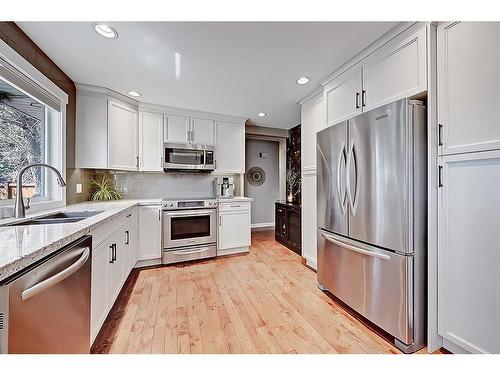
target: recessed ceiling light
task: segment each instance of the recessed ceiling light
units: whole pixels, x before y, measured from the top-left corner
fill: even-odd
[[[114,29],[110,26],[103,24],[99,23],[94,25],[94,28],[97,33],[106,38],[113,39],[114,39],[118,38],[118,34],[115,29]]]
[[[261,112],[257,114],[259,117],[263,117],[267,116],[267,113]]]
[[[296,83],[300,85],[304,85],[308,83],[309,83],[310,79],[307,77],[303,77],[299,78],[296,82],[298,82]]]
[[[128,94],[131,96],[136,97],[140,97],[142,94],[140,92],[134,91],[128,91]]]

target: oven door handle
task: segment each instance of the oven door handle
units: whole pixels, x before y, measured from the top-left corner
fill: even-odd
[[[183,255],[187,255],[199,253],[204,252],[210,249],[210,247],[206,246],[205,247],[197,248],[194,250],[178,250],[174,251],[176,252]]]
[[[195,211],[190,211],[176,212],[164,211],[163,214],[169,217],[193,217],[200,216],[211,215],[215,214],[215,210],[197,210]]]

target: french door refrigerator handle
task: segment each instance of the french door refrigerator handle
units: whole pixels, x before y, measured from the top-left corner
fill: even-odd
[[[345,174],[346,178],[346,183],[345,181],[346,187],[347,196],[349,203],[349,207],[352,215],[356,215],[356,209],[358,201],[359,189],[359,181],[358,168],[356,168],[356,187],[354,193],[354,197],[352,196],[351,191],[351,161],[353,157],[355,157],[356,150],[354,148],[354,137],[350,143],[349,151],[347,154],[347,159],[345,168],[346,170]]]
[[[341,147],[338,158],[337,167],[337,193],[341,210],[341,215],[345,215],[346,196],[342,197],[341,186],[341,167],[342,157],[345,152],[345,142],[342,142]],[[347,193],[347,188],[346,190],[346,195]],[[345,171],[344,176],[346,172],[347,171]]]
[[[365,255],[370,256],[384,260],[388,261],[392,258],[388,255],[375,252],[368,250],[363,249],[346,243],[334,237],[333,235],[320,231],[321,235],[327,240],[346,249]]]
[[[90,255],[90,249],[87,247],[85,247],[82,253],[80,258],[74,263],[70,266],[51,277],[38,283],[31,287],[24,290],[21,294],[21,299],[24,301],[35,296],[45,290],[51,287],[64,280],[79,270],[85,263],[88,259]]]

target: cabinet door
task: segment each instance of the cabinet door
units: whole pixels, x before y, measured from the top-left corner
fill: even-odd
[[[110,241],[105,241],[92,250],[92,264],[91,287],[91,342],[93,342],[107,316],[110,307],[109,300],[109,267],[111,259]]]
[[[191,138],[191,143],[195,144],[204,145],[209,145],[213,146],[215,141],[214,132],[214,121],[212,120],[194,118],[190,118]]]
[[[216,147],[215,152],[216,164],[216,168],[215,172],[220,173],[244,173],[245,167],[244,155],[245,151],[245,143],[244,128],[242,124],[218,122],[216,124]]]
[[[108,160],[107,156],[108,144],[108,128],[107,123],[108,103],[106,98],[76,94],[76,134],[75,138],[76,144],[76,168],[100,169],[104,169],[108,168]]]
[[[126,223],[124,228],[125,240],[125,244],[127,248],[127,252],[128,264],[127,270],[125,278],[126,278],[131,270],[137,262],[138,256],[138,226],[137,219],[138,221],[137,208],[131,211],[133,212],[128,213],[126,217]]]
[[[500,76],[500,48],[498,41],[500,34],[500,23],[494,22],[460,22],[440,24],[437,30],[438,123],[442,125],[441,131],[442,143],[440,154],[449,154],[496,149],[500,149],[500,92],[499,88]]]
[[[108,103],[108,168],[119,170],[137,170],[138,146],[138,136],[137,111],[134,110],[120,103],[110,100]]]
[[[147,113],[141,112],[139,115],[139,171],[163,171],[163,115],[155,113]]]
[[[172,143],[188,143],[189,117],[180,116],[168,115],[164,115],[164,141]]]
[[[326,104],[326,109],[327,125],[329,126],[350,118],[362,112],[361,104],[362,84],[362,72],[360,67],[354,67],[343,73],[325,86],[324,93]]]
[[[277,205],[275,211],[275,235],[282,239],[282,240],[286,240],[287,237],[286,232],[287,228],[286,221],[286,208],[285,208],[281,206]]]
[[[161,206],[157,205],[152,206],[139,206],[138,225],[138,260],[157,259],[161,257]]]
[[[219,249],[221,250],[242,247],[246,247],[250,246],[251,240],[251,232],[250,211],[242,211],[224,212],[219,214]]]
[[[109,249],[112,255],[113,250],[112,246],[115,245],[115,258],[109,265],[109,297],[110,307],[113,305],[120,291],[124,281],[124,277],[128,262],[127,249],[124,243],[125,238],[124,231],[124,226],[109,239],[110,244]]]
[[[498,183],[500,179],[500,151],[480,153],[456,155],[444,157],[440,159],[442,186],[439,190],[438,207],[438,238],[438,333],[449,341],[471,352],[481,352],[500,353],[500,336],[498,332],[500,305],[500,287],[499,276],[500,254],[500,197]]]
[[[289,208],[287,217],[288,227],[288,236],[287,240],[291,243],[297,247],[301,247],[301,213],[299,209],[293,208]]]
[[[367,111],[381,106],[388,103],[420,93],[425,91],[427,87],[426,81],[427,77],[426,70],[427,63],[426,54],[426,29],[422,28],[421,30],[407,37],[404,36],[386,44],[369,56],[363,64],[363,89],[365,92],[363,111]]]

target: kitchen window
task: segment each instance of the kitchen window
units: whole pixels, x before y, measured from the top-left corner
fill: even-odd
[[[16,177],[19,170],[28,164],[45,163],[56,167],[65,178],[65,108],[69,96],[19,55],[0,39],[0,217],[11,216],[17,190]],[[65,205],[65,190],[60,188],[52,172],[41,168],[29,168],[23,176],[23,197],[32,199],[31,213],[42,210],[59,207]]]
[[[17,89],[0,78],[0,200],[14,199],[17,191],[16,180],[17,171],[28,164],[46,162],[46,131],[45,127],[46,107],[33,98]],[[23,180],[23,196],[27,198],[45,198],[45,185],[44,176],[45,170],[41,168],[33,168],[26,171]]]

